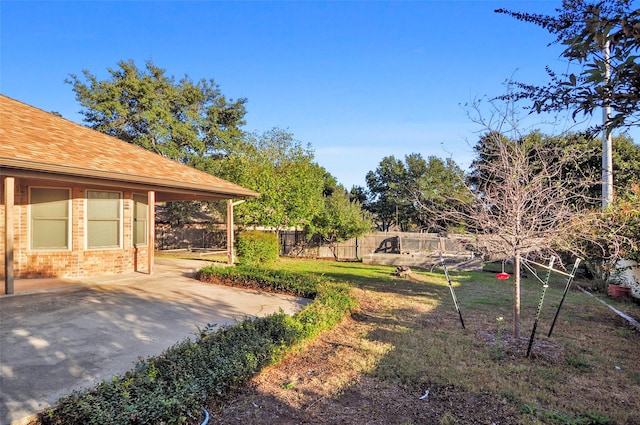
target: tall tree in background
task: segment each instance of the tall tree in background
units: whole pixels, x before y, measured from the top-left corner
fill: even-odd
[[[574,162],[566,164],[567,169],[564,171],[569,175],[579,175],[588,174],[590,179],[596,181],[600,172],[601,152],[598,140],[581,133],[569,133],[557,136],[550,136],[537,131],[521,136],[517,143],[532,147],[538,145],[548,145],[557,146],[563,149],[583,152]],[[615,190],[622,194],[627,193],[634,183],[640,183],[640,145],[634,143],[632,139],[625,135],[617,135],[613,140],[614,173],[616,173]],[[467,178],[471,185],[476,184],[478,179],[477,173],[481,170],[486,170],[486,167],[479,167],[480,163],[489,160],[493,140],[500,136],[488,134],[480,139],[474,148],[476,152],[476,157],[472,163],[471,170]],[[590,187],[588,199],[596,205],[600,202],[601,194],[601,185],[597,183]]]
[[[240,221],[247,225],[267,226],[277,229],[308,226],[327,207],[337,209],[339,196],[332,202],[327,201],[338,186],[334,178],[313,161],[314,155],[309,146],[305,147],[288,132],[276,129],[260,134],[245,134],[241,128],[244,124],[246,99],[232,100],[225,97],[212,79],[193,82],[187,75],[178,81],[150,61],[146,62],[144,69],[139,69],[133,61],[120,61],[115,68],[108,70],[109,78],[102,81],[85,69],[82,76],[72,75],[66,82],[72,85],[77,99],[83,108],[84,121],[92,128],[180,162],[255,190],[261,194],[260,198],[250,200],[236,209]],[[202,211],[200,203],[179,202],[167,204],[169,219],[176,223],[188,223],[192,216]],[[211,203],[208,208],[224,209],[224,206]],[[345,229],[337,229],[334,222],[334,233],[342,235]]]
[[[613,172],[616,177],[614,181],[614,192],[623,195],[629,192],[634,183],[640,183],[640,145],[634,143],[628,135],[617,135],[612,138],[612,146]],[[600,173],[602,154],[599,140],[580,133],[571,133],[553,137],[537,133],[536,137],[541,138],[543,143],[560,145],[566,149],[579,149],[584,152],[574,165],[576,169],[574,172],[584,172],[588,169],[592,174],[591,178],[595,180]],[[595,184],[590,191],[590,197],[597,202],[602,198],[602,188],[601,184]]]
[[[202,79],[195,82],[186,75],[178,81],[172,76],[167,76],[165,70],[147,61],[144,69],[138,69],[133,60],[118,62],[117,67],[108,69],[109,78],[101,81],[87,70],[82,71],[82,77],[72,73],[66,83],[71,84],[82,109],[85,123],[91,128],[201,170],[211,169],[211,163],[235,150],[238,144],[242,143],[246,99],[227,100],[213,79]],[[201,202],[169,202],[167,206],[168,216],[173,223],[188,223],[194,215],[202,210]]]
[[[407,177],[407,167],[401,160],[397,159],[393,155],[383,158],[375,171],[369,171],[366,176],[366,182],[370,197],[368,204],[369,211],[373,214],[378,224],[379,230],[388,232],[393,224],[401,230],[406,231],[409,227],[412,204],[406,191]]]
[[[426,160],[418,153],[412,153],[405,156],[404,161],[397,159],[393,156],[383,158],[376,170],[368,173],[366,177],[369,197],[365,205],[366,209],[372,213],[377,221],[379,229],[386,232],[394,224],[398,225],[401,231],[407,231],[417,227],[429,231],[439,231],[446,230],[448,223],[441,221],[437,213],[424,214],[427,209],[420,204],[430,204],[435,212],[439,207],[444,208],[444,203],[451,202],[451,197],[445,199],[444,195],[459,194],[465,191],[463,170],[451,159],[443,160],[432,155]],[[352,195],[356,196],[363,192],[356,189]]]
[[[450,157],[445,160],[431,155],[425,162],[421,156],[407,158],[409,165],[409,176],[408,188],[416,208],[416,219],[424,230],[431,232],[452,231],[450,230],[465,231],[465,223],[448,220],[437,211],[443,211],[462,208],[466,204],[472,201],[465,185],[465,173]],[[427,211],[434,211],[426,215]],[[416,165],[411,166],[414,160]]]
[[[187,75],[178,81],[172,76],[167,76],[165,70],[147,61],[144,69],[138,69],[133,60],[118,62],[117,67],[108,69],[109,78],[102,81],[85,69],[81,76],[73,74],[65,81],[71,85],[82,108],[85,123],[92,129],[105,133],[193,167],[201,169],[206,168],[208,162],[232,151],[243,136],[241,128],[244,124],[245,107],[246,99],[228,100],[222,93],[213,79],[193,81]]]
[[[367,204],[368,196],[367,191],[364,187],[353,185],[349,192],[349,197],[351,201],[356,201],[361,205],[363,209],[367,209]]]
[[[632,8],[633,0],[586,1],[582,0],[563,0],[562,7],[555,16],[515,12],[503,9],[495,10],[520,20],[540,26],[556,36],[555,43],[563,43],[566,47],[561,56],[569,61],[581,65],[581,70],[578,74],[572,73],[557,74],[547,66],[550,82],[544,86],[516,83],[520,91],[508,94],[509,99],[525,99],[531,101],[533,111],[542,112],[573,110],[574,119],[578,114],[591,114],[600,107],[603,111],[603,124],[595,130],[603,130],[602,191],[602,203],[604,208],[613,202],[613,171],[611,151],[611,134],[614,129],[637,125],[640,121],[640,65],[637,54],[640,44],[640,10]]]

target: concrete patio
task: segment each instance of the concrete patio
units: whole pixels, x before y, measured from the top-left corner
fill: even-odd
[[[133,274],[77,280],[43,279],[16,282],[16,294],[0,296],[0,425],[24,423],[36,413],[54,404],[59,397],[73,390],[91,386],[115,374],[121,374],[130,369],[138,359],[158,354],[175,343],[194,336],[198,328],[210,324],[229,324],[249,316],[264,316],[281,310],[293,314],[309,301],[282,295],[204,284],[193,279],[194,272],[208,263],[203,261],[156,258],[154,275]]]

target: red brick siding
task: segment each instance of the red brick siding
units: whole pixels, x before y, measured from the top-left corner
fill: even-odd
[[[4,189],[4,179],[0,177],[0,277],[4,277],[5,267],[5,220]]]
[[[147,246],[135,248],[132,244],[132,229],[133,193],[129,191],[122,191],[122,247],[117,249],[85,250],[86,240],[85,222],[86,190],[106,190],[87,186],[76,186],[72,187],[55,183],[17,179],[15,203],[14,277],[19,278],[52,277],[83,277],[127,273],[135,271],[148,272],[148,251]],[[71,189],[71,250],[29,250],[29,190],[31,186],[44,187],[65,187]],[[2,246],[0,250],[2,266],[0,276],[4,276],[4,204],[0,210],[0,225]]]

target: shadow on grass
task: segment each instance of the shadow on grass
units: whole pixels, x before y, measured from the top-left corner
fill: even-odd
[[[352,318],[369,329],[362,340],[392,347],[349,391],[364,400],[374,398],[361,383],[372,379],[385,388],[396,386],[415,397],[430,388],[432,399],[452,406],[457,402],[466,409],[439,410],[438,422],[447,417],[454,423],[478,423],[489,421],[507,423],[579,423],[635,424],[640,412],[638,371],[640,367],[640,334],[627,328],[604,306],[573,288],[568,295],[551,338],[546,336],[561,299],[566,280],[553,276],[547,289],[530,358],[524,357],[540,301],[543,285],[532,276],[521,281],[521,339],[511,338],[513,323],[513,279],[499,282],[492,273],[450,273],[466,328],[462,329],[442,270],[415,271],[420,280],[392,278],[393,267],[319,263],[323,275],[345,282],[364,291],[370,300]],[[386,423],[419,423],[424,419],[424,404],[414,408],[404,404],[404,395],[396,393],[398,405],[404,407],[392,418],[383,414]],[[381,411],[374,406],[362,413],[368,418]],[[331,403],[343,404],[342,396],[336,396]],[[477,400],[483,400],[484,409],[478,407]],[[355,423],[385,423],[357,421]]]

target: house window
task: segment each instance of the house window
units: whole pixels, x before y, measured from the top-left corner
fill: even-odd
[[[121,194],[117,192],[87,191],[87,246],[89,249],[102,248],[116,248],[121,246]]]
[[[133,241],[134,245],[147,245],[147,238],[148,230],[147,232],[148,220],[148,200],[147,196],[133,194],[134,203],[133,216]]]
[[[30,188],[30,223],[31,249],[69,249],[70,209],[70,193],[69,189],[45,188]]]

